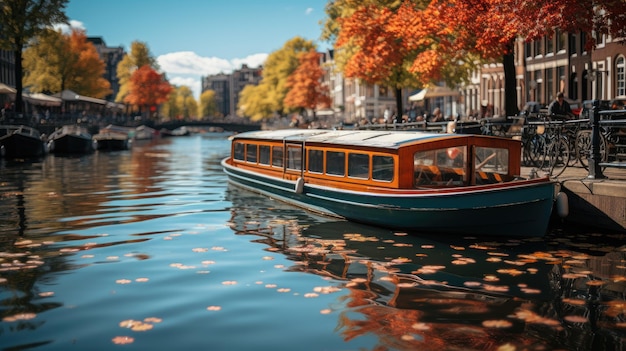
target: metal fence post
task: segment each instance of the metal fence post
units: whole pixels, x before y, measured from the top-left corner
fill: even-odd
[[[599,123],[600,119],[599,106],[599,101],[594,99],[592,109],[589,117],[590,119],[592,129],[591,130],[591,149],[590,158],[588,161],[589,168],[589,172],[588,179],[603,179],[607,177],[603,175],[602,168],[599,163],[601,162],[600,145],[600,127]]]

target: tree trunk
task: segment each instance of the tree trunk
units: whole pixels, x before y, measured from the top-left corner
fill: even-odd
[[[509,46],[509,53],[504,55],[503,58],[504,78],[505,82],[505,110],[506,116],[513,116],[518,114],[519,110],[518,111],[517,91],[516,76],[514,56],[514,52],[513,48],[514,42],[512,41]]]
[[[397,87],[395,88],[394,89],[394,93],[396,100],[396,110],[397,108],[396,115],[396,123],[401,123],[403,122],[402,118],[403,112],[402,93],[402,89],[398,87]]]
[[[23,70],[22,53],[23,45],[20,43],[16,43],[17,48],[14,52],[15,62],[15,71],[14,69],[15,77],[16,90],[15,105],[15,111],[17,116],[24,117],[20,116],[23,112],[24,108],[23,97],[23,84],[22,82]]]

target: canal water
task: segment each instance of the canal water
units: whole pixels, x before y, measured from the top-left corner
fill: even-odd
[[[219,163],[229,152],[228,134],[209,133],[136,143],[131,150],[72,157],[49,155],[40,161],[0,163],[0,350],[511,350],[622,350],[626,334],[626,268],[623,236],[555,224],[545,238],[458,237],[393,231],[315,216],[311,213],[229,185]]]

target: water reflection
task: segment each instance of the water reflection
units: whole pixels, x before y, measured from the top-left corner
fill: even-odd
[[[624,331],[624,290],[625,270],[623,236],[566,228],[541,239],[506,239],[471,237],[445,237],[421,233],[403,233],[315,216],[299,209],[227,184],[219,163],[229,146],[224,134],[137,143],[132,150],[75,157],[52,156],[31,162],[0,163],[0,349],[110,349],[133,339],[136,347],[144,349],[259,349],[344,349],[357,350],[498,349],[620,349]],[[131,330],[138,323],[139,328],[154,326],[154,330],[142,333]]]
[[[267,245],[267,250],[281,252],[295,263],[287,270],[306,272],[327,277],[341,282],[340,288],[350,290],[343,298],[348,308],[340,313],[336,326],[346,340],[377,334],[380,349],[492,349],[505,346],[509,349],[621,349],[622,340],[626,335],[626,303],[624,299],[626,270],[622,236],[581,231],[555,229],[547,238],[509,239],[470,237],[444,237],[421,233],[406,233],[316,217],[285,204],[267,201],[262,197],[231,185],[228,189],[227,199],[233,202],[231,225],[237,234],[258,236],[257,242]]]

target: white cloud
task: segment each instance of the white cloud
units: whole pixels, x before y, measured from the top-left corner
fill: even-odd
[[[69,20],[69,25],[65,23],[58,23],[53,25],[54,30],[61,30],[62,33],[68,34],[70,33],[72,28],[81,30],[86,31],[86,29],[83,23],[83,22],[75,20]]]
[[[215,57],[202,57],[191,51],[185,51],[165,54],[157,57],[157,61],[162,71],[166,73],[167,77],[172,84],[180,86],[186,85],[193,91],[195,99],[199,99],[201,88],[201,77],[222,73],[228,74],[234,70],[240,69],[244,63],[249,67],[253,68],[261,66],[267,58],[268,54],[254,54],[242,59],[236,58],[237,59],[228,60]]]
[[[307,15],[310,15],[314,10],[313,8],[308,8],[305,10],[305,14]]]

